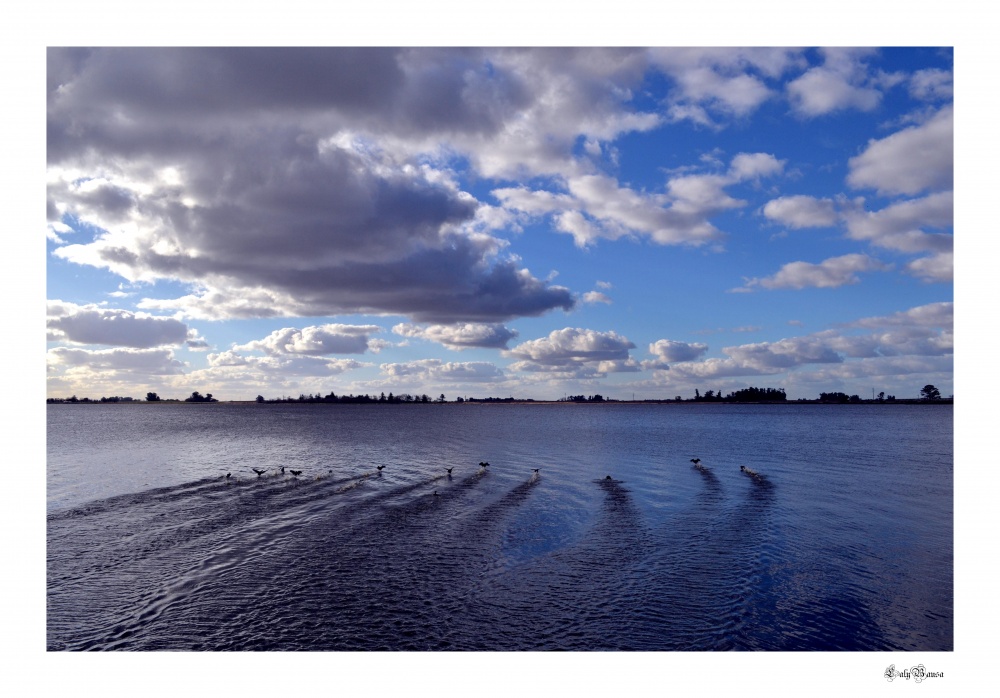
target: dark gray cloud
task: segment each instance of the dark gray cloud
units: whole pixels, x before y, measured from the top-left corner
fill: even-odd
[[[424,147],[406,138],[477,137],[498,131],[530,98],[516,71],[496,69],[482,51],[387,49],[51,49],[48,112],[50,182],[48,208],[50,220],[69,217],[106,232],[92,241],[59,247],[55,254],[73,262],[104,267],[131,280],[173,279],[192,284],[196,292],[181,299],[147,299],[147,308],[170,308],[198,317],[320,316],[350,312],[399,313],[424,322],[497,321],[574,307],[571,292],[537,279],[502,254],[503,242],[475,230],[480,203],[455,185],[448,170],[417,157]],[[380,134],[396,140],[376,143]]]

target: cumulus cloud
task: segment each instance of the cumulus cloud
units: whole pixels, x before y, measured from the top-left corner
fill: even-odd
[[[234,347],[238,351],[259,351],[271,356],[289,355],[322,356],[332,354],[360,354],[370,349],[371,335],[382,331],[381,327],[374,325],[350,325],[333,323],[319,326],[312,326],[301,329],[293,328],[284,328],[273,332],[265,338]]]
[[[734,290],[743,291],[758,287],[770,290],[788,288],[794,289],[813,288],[834,288],[859,282],[858,273],[886,270],[890,267],[874,258],[862,254],[850,254],[828,259],[818,264],[799,261],[786,264],[775,274],[769,277],[748,279],[743,287]]]
[[[816,117],[832,112],[852,108],[868,112],[880,104],[882,94],[862,59],[872,51],[865,49],[850,49],[830,48],[823,50],[824,64],[811,68],[798,78],[788,83],[787,88],[789,98],[796,112],[806,117]]]
[[[635,370],[638,366],[629,355],[629,350],[636,347],[631,341],[613,331],[603,332],[587,329],[567,327],[561,330],[554,330],[546,337],[528,341],[504,352],[504,356],[518,360],[510,368],[516,371],[548,371],[590,374]]]
[[[834,226],[840,219],[833,200],[800,195],[782,197],[769,201],[763,208],[763,214],[767,218],[793,228],[818,227]]]
[[[689,343],[665,339],[660,339],[648,346],[649,353],[657,357],[654,363],[656,368],[665,368],[669,363],[692,361],[697,359],[708,351],[708,345],[703,343]]]
[[[881,247],[904,252],[948,252],[952,249],[953,237],[951,233],[926,233],[923,228],[943,230],[951,228],[953,224],[953,192],[946,191],[928,195],[924,198],[905,200],[874,212],[861,210],[859,206],[851,208],[844,215],[849,235],[852,239],[869,241]]]
[[[264,383],[281,380],[289,376],[327,377],[372,365],[351,359],[334,359],[311,355],[275,354],[264,356],[243,356],[233,349],[216,354],[209,354],[207,358],[209,368],[200,374],[203,380],[230,380],[237,374],[242,380]],[[229,369],[241,369],[235,374]]]
[[[109,349],[95,350],[65,347],[56,347],[48,350],[48,364],[50,370],[75,369],[78,377],[87,374],[111,373],[118,374],[125,373],[139,376],[150,375],[175,375],[183,372],[184,364],[173,357],[173,352],[168,349]]]
[[[424,339],[438,343],[449,348],[458,350],[475,347],[492,348],[506,348],[509,341],[518,336],[517,332],[501,324],[469,323],[454,325],[432,325],[424,327],[408,323],[399,323],[391,329],[396,334],[407,337]]]
[[[492,70],[483,53],[376,49],[104,49],[71,53],[52,48],[49,102],[49,210],[57,221],[69,216],[103,231],[94,240],[60,246],[54,254],[75,263],[104,267],[130,280],[174,279],[195,285],[196,292],[184,298],[147,301],[195,317],[317,316],[348,312],[392,312],[423,320],[500,320],[573,306],[570,291],[541,282],[502,253],[503,242],[472,230],[482,223],[478,201],[455,185],[447,170],[421,158],[446,136],[456,144],[508,137],[505,124],[540,97],[511,70]],[[573,65],[593,78],[579,99],[610,88],[609,78],[630,73],[626,51],[616,69]],[[627,118],[617,123],[618,102],[610,98],[602,127],[609,136],[629,127]],[[559,65],[548,55],[531,58],[551,67]],[[517,61],[517,51],[500,60]]]
[[[47,312],[48,341],[65,341],[81,344],[93,344],[137,348],[150,348],[168,345],[180,345],[189,340],[189,329],[186,324],[173,318],[152,316],[144,313],[134,313],[126,310],[105,308],[91,304],[83,306],[58,300],[48,301]]]
[[[915,260],[906,265],[907,272],[927,282],[952,282],[954,275],[954,256],[951,252],[933,255]]]
[[[953,186],[953,161],[954,157],[953,134],[953,108],[949,105],[941,109],[931,118],[924,123],[906,128],[882,139],[871,140],[861,154],[849,160],[848,184],[854,188],[871,188],[882,194],[917,194],[929,190],[950,190]]]
[[[394,379],[404,379],[421,384],[432,384],[440,382],[459,383],[492,383],[504,381],[504,372],[493,364],[488,362],[445,362],[435,359],[427,359],[410,362],[383,364],[379,368],[388,377]]]

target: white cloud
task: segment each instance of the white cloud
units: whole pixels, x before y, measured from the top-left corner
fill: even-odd
[[[915,260],[906,265],[906,271],[928,282],[953,282],[954,270],[954,254],[949,252],[932,255]]]
[[[834,288],[859,282],[858,273],[886,270],[889,266],[871,257],[861,254],[850,254],[828,259],[818,264],[799,261],[786,264],[775,274],[769,277],[749,279],[740,290],[747,290],[753,287],[759,287],[772,290],[787,288],[795,289],[812,288]]]
[[[568,177],[565,181],[569,194],[526,190],[522,188],[500,188],[492,192],[504,206],[527,215],[555,214],[555,229],[571,234],[578,246],[583,247],[602,239],[645,236],[661,245],[701,245],[721,239],[723,235],[709,220],[711,216],[747,205],[745,201],[736,199],[726,193],[725,187],[781,173],[785,162],[768,153],[739,153],[733,158],[727,174],[688,174],[669,179],[663,193],[645,193],[621,186],[617,180],[607,175],[589,174]]]
[[[333,323],[319,326],[310,326],[302,329],[286,328],[274,331],[265,338],[234,347],[235,351],[260,351],[271,356],[291,355],[322,356],[332,354],[360,354],[370,349],[371,335],[382,331],[381,327],[374,325],[349,325]]]
[[[869,51],[865,49],[824,49],[824,65],[811,68],[800,77],[788,83],[787,88],[793,108],[800,114],[807,117],[816,117],[832,112],[852,108],[864,111],[874,110],[880,103],[882,94],[874,85],[875,81],[868,73],[867,67],[861,60]]]
[[[56,347],[48,350],[48,362],[50,370],[69,369],[77,369],[77,375],[104,373],[126,373],[140,376],[149,375],[172,375],[182,373],[184,364],[173,357],[173,352],[168,349],[112,349],[92,350],[80,348]]]
[[[929,195],[919,199],[912,199],[893,204],[879,211],[867,212],[855,206],[843,214],[849,235],[852,239],[869,241],[881,247],[904,252],[949,252],[953,244],[953,236],[949,233],[926,233],[923,228],[943,230],[951,228],[953,224],[953,192],[946,191]]]
[[[782,197],[769,201],[763,208],[763,213],[768,219],[773,220],[793,228],[818,227],[826,227],[835,225],[839,219],[833,200],[800,195]]]
[[[504,372],[493,364],[488,362],[445,362],[435,359],[427,359],[410,362],[383,364],[379,368],[389,379],[403,379],[419,385],[431,385],[442,382],[455,383],[501,383],[505,378]]]
[[[777,159],[774,155],[766,153],[738,153],[732,160],[728,177],[737,182],[755,179],[766,176],[773,176],[782,173],[786,161]]]
[[[264,356],[243,356],[234,349],[216,354],[208,354],[207,359],[209,368],[199,373],[202,380],[220,382],[230,379],[237,375],[240,379],[262,384],[277,381],[281,381],[290,376],[328,377],[372,365],[351,359],[334,359],[311,355],[275,354]],[[227,370],[238,366],[240,370],[236,375]]]
[[[665,339],[661,339],[649,345],[649,353],[657,357],[657,368],[664,368],[666,364],[680,362],[693,361],[708,352],[708,345],[701,343],[689,343]]]
[[[561,330],[554,330],[546,337],[525,342],[503,353],[507,357],[519,360],[509,368],[515,371],[558,371],[596,373],[608,371],[630,370],[634,365],[628,351],[636,346],[631,341],[613,331],[603,332],[587,329],[567,327]]]
[[[953,107],[945,106],[925,123],[906,128],[882,139],[870,141],[863,153],[849,160],[848,184],[854,188],[873,188],[881,194],[916,194],[929,190],[950,190],[953,185],[953,163],[954,157],[953,134]]]
[[[657,375],[659,380],[674,385],[697,385],[698,381],[730,377],[786,374],[785,378],[799,383],[831,381],[863,376],[882,376],[901,381],[907,375],[935,371],[949,371],[954,349],[952,303],[933,303],[886,316],[864,318],[841,327],[804,336],[787,338],[772,342],[753,343],[722,348],[726,358],[713,357],[700,361],[688,361],[672,364],[671,370]]]
[[[393,327],[392,331],[401,336],[424,339],[438,343],[449,348],[458,350],[475,347],[498,348],[506,348],[509,341],[517,336],[517,332],[508,328],[501,324],[467,323],[456,325],[433,325],[422,327],[407,323],[400,323]]]
[[[911,96],[917,99],[926,101],[949,100],[953,97],[953,75],[951,71],[936,69],[925,69],[917,71],[911,76],[909,88]]]
[[[601,303],[610,305],[613,302],[610,297],[603,293],[598,291],[591,291],[583,294],[582,301],[587,304],[594,304]]]
[[[651,63],[675,81],[676,87],[667,110],[672,120],[686,118],[703,125],[712,125],[708,109],[724,117],[748,115],[776,93],[767,84],[767,80],[779,77],[788,69],[802,65],[803,59],[800,50],[779,48],[665,48],[649,50]]]
[[[58,300],[48,301],[47,316],[48,341],[66,341],[81,344],[95,344],[136,348],[149,348],[161,346],[183,344],[189,337],[189,329],[184,323],[172,318],[155,316],[118,309],[102,308],[92,304],[83,306]]]

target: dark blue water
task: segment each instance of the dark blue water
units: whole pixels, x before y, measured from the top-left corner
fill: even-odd
[[[53,405],[48,408],[47,642],[50,650],[953,650],[953,535],[952,412],[951,406],[521,405]]]

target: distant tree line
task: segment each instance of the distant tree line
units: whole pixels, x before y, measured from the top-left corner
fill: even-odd
[[[446,402],[445,394],[441,394],[437,399],[432,399],[427,394],[417,395],[406,394],[394,395],[391,391],[387,396],[383,391],[378,397],[367,394],[361,395],[338,395],[332,391],[328,395],[314,394],[300,394],[297,398],[289,397],[266,399],[261,395],[257,395],[256,402],[261,403],[324,403],[347,404],[389,404]]]
[[[121,403],[138,401],[131,397],[114,396],[110,397],[102,397],[98,400],[93,400],[87,397],[79,398],[75,395],[68,398],[49,398],[45,401],[49,404],[100,403]]]
[[[596,403],[612,401],[605,398],[599,394],[588,396],[580,395],[566,396],[558,401],[584,403],[588,402],[592,403]]]
[[[368,394],[360,395],[338,395],[332,391],[328,395],[314,394],[267,399],[260,395],[255,398],[257,403],[328,403],[351,404],[382,404],[443,403],[447,401],[443,393],[434,399],[425,394],[420,395],[383,393],[376,397]],[[722,391],[708,390],[703,394],[696,388],[694,398],[685,400],[679,395],[674,398],[673,402],[711,402],[756,403],[761,402],[784,403],[788,400],[784,389],[748,387],[723,395]],[[871,402],[897,402],[896,396],[881,392],[872,400],[864,400],[857,394],[849,395],[843,392],[821,392],[818,400],[798,399],[798,402],[814,402],[840,404]],[[50,404],[101,403],[124,403],[141,401],[135,398],[119,396],[102,397],[98,400],[74,395],[68,398],[48,398],[46,402]],[[619,402],[600,394],[588,395],[579,394],[560,398],[558,402],[589,403]],[[490,403],[535,402],[531,398],[497,397],[476,398],[472,397],[458,397],[454,402],[485,402]],[[940,391],[933,385],[929,384],[921,388],[919,402],[952,402],[952,397],[943,398]],[[183,402],[200,403],[214,403],[219,401],[210,393],[202,394],[196,390]],[[146,402],[179,402],[179,400],[162,398],[155,392],[148,392],[145,398]],[[659,403],[671,401],[662,399],[642,401]],[[914,403],[919,400],[909,399],[900,402]]]
[[[784,402],[788,399],[783,389],[749,387],[732,392],[724,396],[721,390],[717,391],[709,390],[702,395],[699,390],[695,388],[695,397],[690,401],[699,402]],[[680,396],[676,396],[675,401],[681,401]]]

